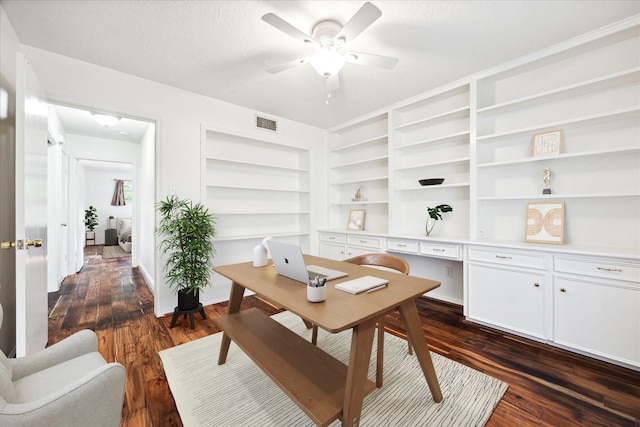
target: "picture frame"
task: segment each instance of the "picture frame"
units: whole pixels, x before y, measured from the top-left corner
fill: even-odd
[[[347,224],[347,230],[355,230],[362,231],[364,228],[364,223],[366,211],[362,209],[351,209],[349,213]]]
[[[527,203],[525,231],[525,242],[552,244],[563,244],[564,240],[564,221],[565,205],[564,201],[538,201]]]
[[[561,153],[562,139],[562,129],[547,132],[534,134],[533,136],[532,153],[532,157],[540,157],[558,155]]]

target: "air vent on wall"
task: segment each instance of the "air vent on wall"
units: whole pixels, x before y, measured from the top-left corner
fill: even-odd
[[[256,127],[259,128],[277,132],[277,121],[258,116],[256,116]]]

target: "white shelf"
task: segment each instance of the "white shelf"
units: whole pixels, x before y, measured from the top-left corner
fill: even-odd
[[[405,145],[395,146],[394,149],[398,150],[413,149],[424,146],[424,145],[445,142],[462,138],[463,137],[469,137],[470,133],[469,131],[465,131],[452,134],[430,139],[411,143]]]
[[[462,188],[471,186],[469,182],[461,182],[459,183],[455,183],[445,184],[426,186],[421,186],[417,182],[415,187],[401,188],[395,188],[396,191],[427,191],[441,189]]]
[[[640,146],[634,147],[622,147],[610,149],[594,150],[581,152],[560,154],[556,156],[546,156],[522,159],[518,159],[510,161],[496,162],[477,164],[476,168],[487,168],[504,166],[518,164],[522,164],[536,162],[547,162],[549,161],[583,157],[606,155],[611,154],[640,152]]]
[[[345,206],[366,205],[376,205],[388,204],[388,200],[367,200],[365,201],[360,201],[356,202],[352,201],[346,202],[342,202],[330,203],[331,206]]]
[[[374,143],[386,142],[388,135],[384,134],[385,135],[376,136],[372,138],[348,144],[343,146],[333,148],[329,151],[336,153],[357,148]]]
[[[388,176],[380,176],[376,177],[373,177],[361,179],[357,179],[347,180],[336,182],[331,183],[331,185],[348,185],[352,184],[369,182],[380,181],[388,180]]]
[[[245,167],[252,167],[250,168],[258,167],[263,168],[297,172],[309,172],[309,168],[302,168],[269,164],[254,162],[243,161],[241,160],[229,159],[207,156],[207,161],[231,164],[238,166]]]
[[[287,211],[264,211],[257,210],[250,212],[245,211],[223,212],[218,211],[214,215],[218,217],[227,216],[231,216],[242,215],[249,216],[256,215],[263,216],[261,215],[294,216],[299,216],[308,215],[311,213],[307,211],[299,211],[295,212]]]
[[[417,120],[404,124],[398,125],[393,128],[393,130],[402,131],[403,129],[420,126],[428,124],[428,122],[446,119],[461,118],[469,116],[469,105],[466,106],[434,115]]]
[[[487,113],[497,114],[501,110],[518,106],[520,104],[524,104],[543,101],[547,98],[565,96],[574,96],[581,93],[586,93],[592,90],[609,85],[616,85],[640,79],[640,67],[634,67],[634,68],[588,80],[578,83],[562,87],[502,103],[480,108],[477,111],[478,115],[483,115]]]
[[[553,194],[547,195],[537,194],[533,195],[489,196],[480,196],[476,198],[479,201],[509,201],[530,200],[535,201],[546,200],[569,199],[585,199],[608,198],[615,198],[640,197],[640,193],[610,192],[599,192],[601,193],[578,194],[573,193]]]
[[[470,163],[470,157],[460,157],[462,158],[457,158],[446,160],[418,165],[397,168],[396,171],[400,172],[415,169],[420,169],[428,167],[440,166],[460,164]]]
[[[235,241],[250,240],[259,239],[263,239],[267,236],[272,237],[285,237],[306,236],[310,234],[307,232],[303,232],[295,230],[290,231],[292,232],[269,233],[265,234],[250,234],[244,235],[222,236],[219,235],[211,240],[215,242]]]
[[[310,193],[310,189],[289,189],[268,187],[254,186],[246,186],[224,185],[206,185],[207,188],[211,188],[230,189],[238,190],[261,191],[281,192],[296,193],[301,193],[303,194]]]
[[[639,113],[640,111],[640,106],[635,106],[637,107],[625,108],[604,113],[553,122],[546,123],[518,129],[512,130],[507,132],[497,133],[487,135],[479,136],[475,139],[479,142],[489,141],[507,136],[513,136],[521,134],[530,134],[538,131],[558,128],[569,125],[575,125],[593,122],[604,121],[610,120]]]
[[[388,160],[388,156],[378,156],[378,157],[359,160],[357,161],[332,166],[332,169],[338,169],[347,167],[351,167],[357,165],[361,165],[369,163],[384,161]]]

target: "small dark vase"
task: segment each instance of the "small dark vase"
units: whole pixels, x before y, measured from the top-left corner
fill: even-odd
[[[178,310],[182,311],[186,311],[193,310],[199,307],[199,289],[194,294],[190,292],[179,290],[178,293]]]

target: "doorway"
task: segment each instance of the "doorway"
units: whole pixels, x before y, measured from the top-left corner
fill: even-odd
[[[107,229],[114,227],[116,218],[131,218],[131,258],[133,267],[138,267],[148,283],[153,284],[155,242],[154,237],[154,220],[143,222],[139,219],[154,213],[155,187],[155,155],[156,135],[154,122],[113,113],[107,114],[114,118],[114,123],[107,125],[98,123],[96,116],[105,112],[79,107],[51,103],[49,109],[49,131],[51,136],[62,149],[61,162],[50,170],[52,178],[66,173],[68,177],[66,190],[58,187],[54,192],[68,208],[66,217],[51,217],[49,225],[52,230],[63,228],[67,235],[67,247],[62,256],[67,255],[66,262],[50,259],[50,264],[63,266],[67,270],[55,276],[63,278],[80,270],[84,263],[84,250],[86,243],[85,210],[92,206],[97,209],[98,223],[95,229],[92,244],[105,244]],[[110,205],[117,181],[123,181],[127,190],[125,205]],[[60,281],[56,280],[55,286],[50,288],[50,292],[59,289]],[[65,173],[65,164],[69,167]]]

